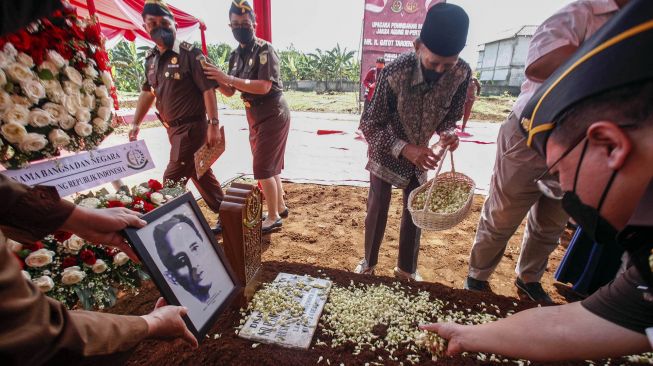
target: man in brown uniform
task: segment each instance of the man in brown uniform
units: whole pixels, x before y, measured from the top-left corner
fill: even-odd
[[[231,54],[228,74],[213,65],[206,65],[205,69],[207,76],[220,84],[219,92],[229,97],[233,96],[236,90],[240,91],[246,110],[250,133],[250,142],[253,159],[253,177],[259,181],[266,199],[267,216],[262,225],[263,234],[281,226],[283,218],[287,217],[288,211],[283,197],[284,193],[280,175],[284,165],[284,158],[290,123],[290,112],[282,92],[283,88],[280,77],[280,63],[278,55],[271,44],[254,36],[256,20],[250,4],[246,0],[232,1],[229,14],[232,31],[239,45]]]
[[[193,155],[205,142],[212,146],[221,142],[215,90],[218,84],[205,77],[200,60],[203,56],[200,50],[188,43],[176,41],[173,15],[162,1],[148,0],[143,11],[144,26],[157,45],[148,52],[145,65],[146,76],[138,102],[132,127],[129,136],[131,142],[138,138],[139,126],[155,99],[159,118],[166,128],[171,145],[170,160],[164,174],[164,180],[178,181],[185,178],[192,180],[201,195],[211,210],[218,213],[224,195],[219,183],[210,168],[201,178],[197,178]]]

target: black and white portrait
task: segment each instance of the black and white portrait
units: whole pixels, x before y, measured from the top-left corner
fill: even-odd
[[[126,233],[166,299],[173,299],[177,303],[188,308],[188,317],[197,331],[207,328],[209,322],[232,294],[236,287],[235,280],[228,267],[228,263],[221,253],[210,233],[210,229],[191,195],[187,194],[164,206],[143,217],[149,224],[141,229],[126,230]]]

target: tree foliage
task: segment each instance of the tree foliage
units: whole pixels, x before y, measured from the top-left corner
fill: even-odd
[[[357,52],[343,48],[338,44],[333,49],[329,50],[316,49],[313,53],[303,53],[291,45],[288,49],[279,51],[281,75],[282,81],[286,83],[302,80],[314,80],[324,82],[328,90],[338,89],[342,81],[358,82],[360,71],[360,62],[355,56]],[[120,91],[139,92],[141,84],[145,77],[144,66],[145,57],[148,47],[135,47],[134,43],[122,41],[108,52],[113,66],[117,87]],[[207,45],[208,57],[212,63],[227,71],[228,63],[232,48],[228,43]],[[196,46],[201,47],[197,42]]]

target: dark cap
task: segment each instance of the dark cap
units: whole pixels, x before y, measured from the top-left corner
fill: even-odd
[[[634,83],[653,79],[653,69],[649,50],[653,49],[653,0],[634,0],[622,9],[589,39],[585,41],[572,57],[544,82],[530,100],[522,113],[520,120],[521,128],[527,136],[527,145],[536,150],[541,156],[546,156],[546,146],[549,136],[557,126],[559,117],[567,110],[582,101],[596,95]]]
[[[253,9],[251,5],[245,0],[233,0],[230,9],[230,13],[241,15],[245,14],[252,13]]]
[[[174,19],[174,17],[172,13],[168,7],[163,0],[146,0],[143,9],[142,14],[143,18],[146,15],[161,16],[165,16],[170,17]]]
[[[447,3],[439,3],[429,8],[420,34],[420,38],[424,45],[433,53],[440,56],[447,57],[456,55],[460,53],[466,44],[469,25],[469,18],[466,12],[459,6]]]

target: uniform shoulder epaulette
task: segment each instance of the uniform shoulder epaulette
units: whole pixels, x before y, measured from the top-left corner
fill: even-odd
[[[268,44],[268,42],[262,39],[258,38],[255,41],[256,45],[259,45],[257,46],[262,47]]]
[[[188,42],[184,41],[185,42],[181,42],[180,47],[188,51],[192,51],[195,47],[194,45]]]

